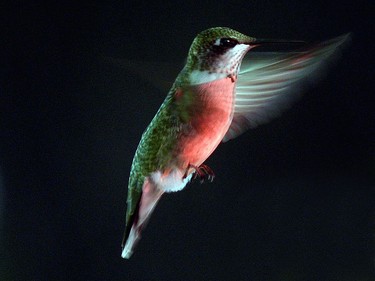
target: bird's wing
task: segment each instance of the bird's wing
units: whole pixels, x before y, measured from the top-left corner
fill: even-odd
[[[130,258],[133,252],[136,245],[141,237],[141,231],[146,225],[152,213],[163,193],[164,192],[157,188],[150,180],[147,176],[141,180],[135,183],[137,186],[129,189],[128,194],[126,222],[126,227],[122,244],[122,257],[128,259]]]
[[[236,91],[236,96],[233,120],[223,140],[225,142],[238,136],[247,130],[255,127],[268,121],[279,114],[290,105],[303,90],[305,82],[315,80],[321,76],[325,68],[332,59],[338,53],[337,50],[345,42],[349,40],[350,33],[342,36],[320,43],[299,52],[287,53],[262,53],[257,55],[257,53],[251,53],[244,60],[237,80]]]
[[[146,81],[150,82],[153,86],[157,87],[160,91],[168,91],[173,84],[175,78],[184,66],[177,63],[159,62],[139,60],[139,61],[120,58],[116,58],[105,56],[100,57],[102,62],[120,67],[124,69],[133,74],[135,74]]]

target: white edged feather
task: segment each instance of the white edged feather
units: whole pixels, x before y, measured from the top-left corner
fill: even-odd
[[[322,76],[326,68],[333,59],[338,54],[337,50],[349,39],[350,33],[318,44],[300,52],[284,53],[260,53],[262,54],[251,53],[243,60],[241,69],[237,80],[235,105],[233,119],[228,131],[222,141],[225,142],[240,135],[249,129],[264,123],[277,116],[289,106],[302,92],[306,82],[313,81]]]

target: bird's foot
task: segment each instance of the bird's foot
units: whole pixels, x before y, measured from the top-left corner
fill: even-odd
[[[212,169],[208,166],[204,164],[203,164],[198,167],[194,165],[190,164],[189,164],[187,168],[183,178],[186,178],[188,174],[189,169],[192,168],[195,170],[195,173],[193,178],[194,180],[198,178],[199,177],[201,183],[203,183],[206,179],[212,182],[215,176],[215,175]]]
[[[233,74],[229,74],[228,77],[229,78],[231,79],[232,83],[236,82],[237,79],[235,75]]]

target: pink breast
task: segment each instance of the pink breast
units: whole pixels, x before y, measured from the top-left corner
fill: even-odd
[[[197,166],[201,165],[210,155],[215,149],[221,141],[228,129],[232,120],[234,104],[234,88],[235,84],[231,78],[227,78],[196,86],[191,90],[198,97],[194,103],[194,108],[190,124],[190,132],[183,137],[179,146],[181,149],[179,157],[184,166],[190,164]]]

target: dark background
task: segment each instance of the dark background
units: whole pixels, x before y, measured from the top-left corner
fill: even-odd
[[[150,2],[97,1],[53,3],[48,5],[41,2],[13,2],[12,7],[1,4],[2,20],[0,83],[0,199],[1,223],[0,280],[286,280],[321,280],[360,281],[375,280],[374,265],[374,171],[375,167],[374,128],[374,75],[373,20],[370,16],[371,1],[266,1],[262,1]],[[184,191],[164,196],[158,206],[133,257],[128,261],[120,258],[126,204],[127,182],[132,158],[141,135],[167,94],[133,73],[104,61],[103,57],[124,58],[142,61],[164,61],[182,65],[194,36],[199,32],[212,26],[227,26],[255,37],[300,39],[310,41],[324,40],[352,31],[352,43],[323,80],[311,87],[302,100],[279,118],[219,147],[207,162],[218,175],[212,184],[191,183]]]

